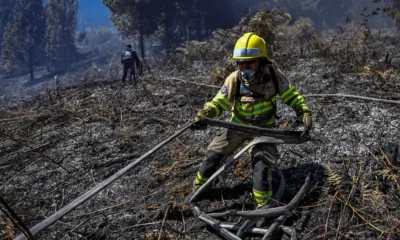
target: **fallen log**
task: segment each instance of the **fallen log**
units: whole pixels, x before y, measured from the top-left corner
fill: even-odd
[[[391,142],[389,142],[387,147],[386,154],[389,160],[392,165],[397,166],[400,164],[398,161],[398,152],[399,148],[398,144]]]

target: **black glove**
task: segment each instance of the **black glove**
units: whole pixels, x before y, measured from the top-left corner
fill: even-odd
[[[201,116],[196,116],[194,120],[194,124],[189,128],[192,130],[205,130],[207,127],[207,123],[204,119],[203,120]]]

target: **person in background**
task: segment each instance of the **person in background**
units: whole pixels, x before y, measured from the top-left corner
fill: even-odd
[[[133,80],[133,83],[136,87],[137,81],[135,73],[135,69],[134,66],[139,69],[141,63],[135,51],[132,50],[132,48],[131,44],[127,44],[126,49],[122,52],[121,59],[121,63],[123,66],[123,71],[122,82],[124,83],[128,74],[128,70],[129,72],[129,81],[132,82]]]

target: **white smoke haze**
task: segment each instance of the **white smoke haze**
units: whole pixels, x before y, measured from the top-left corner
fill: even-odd
[[[110,26],[109,11],[99,0],[94,3],[86,1],[79,1],[80,5],[77,32],[76,37],[86,35],[76,43],[79,53],[83,54],[84,58],[80,60],[82,64],[76,63],[61,73],[47,72],[44,65],[35,69],[37,78],[36,82],[28,82],[27,73],[17,68],[9,78],[5,73],[0,73],[0,106],[4,111],[6,107],[27,99],[34,97],[48,89],[54,89],[54,76],[58,75],[59,85],[68,85],[80,83],[74,76],[74,72],[81,72],[91,68],[101,68],[108,72],[118,72],[115,62],[117,56],[127,43],[132,43],[135,50],[139,51],[138,37],[128,38],[121,38],[115,27]],[[292,1],[294,0],[270,1],[252,0],[250,1],[222,1],[215,3],[214,7],[221,9],[221,17],[226,17],[224,28],[231,28],[239,22],[244,13],[248,13],[253,16],[259,11],[266,10],[272,11],[289,12],[294,23],[299,17],[311,18],[315,28],[320,31],[334,31],[338,27],[350,22],[356,24],[366,23],[373,30],[389,30],[397,27],[396,22],[388,13],[383,11],[384,7],[390,5],[392,1],[348,0]],[[165,48],[162,37],[157,33],[146,37],[145,45],[147,54],[154,55],[162,53]]]

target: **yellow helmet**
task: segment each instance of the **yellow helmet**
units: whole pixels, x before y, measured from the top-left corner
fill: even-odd
[[[254,33],[252,32],[248,32],[250,33],[246,33],[236,42],[233,54],[233,58],[237,61],[249,61],[253,60],[257,58],[267,57],[267,53],[265,40]]]

